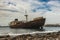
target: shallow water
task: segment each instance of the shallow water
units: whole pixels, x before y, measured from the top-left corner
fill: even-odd
[[[49,31],[51,32],[54,31],[52,32],[56,31],[60,31],[60,27],[44,27],[45,31],[40,31],[33,29],[12,29],[8,27],[0,27],[0,34],[21,34],[26,33],[30,33],[34,32],[32,33],[37,32],[45,32]]]

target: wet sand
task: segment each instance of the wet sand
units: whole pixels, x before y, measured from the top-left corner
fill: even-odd
[[[28,34],[18,35],[14,37],[9,36],[11,35],[0,36],[0,40],[60,40],[60,31],[56,32],[46,33],[40,33]]]

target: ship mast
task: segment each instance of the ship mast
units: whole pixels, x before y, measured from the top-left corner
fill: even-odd
[[[26,21],[27,23],[28,19],[27,11],[25,11],[25,15],[24,16],[26,17]]]

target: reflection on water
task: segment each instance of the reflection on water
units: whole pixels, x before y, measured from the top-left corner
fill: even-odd
[[[15,34],[19,33],[17,34],[28,33],[37,32],[39,30],[29,29],[12,29],[8,27],[0,27],[0,34],[6,34],[10,33],[13,34],[11,33]],[[44,27],[45,31],[60,31],[60,27]],[[39,32],[41,32],[40,30]]]

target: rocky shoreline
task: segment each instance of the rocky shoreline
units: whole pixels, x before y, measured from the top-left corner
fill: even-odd
[[[0,36],[0,40],[60,40],[60,31],[56,32],[46,33],[40,33],[28,34],[20,35],[13,37],[9,36],[11,35]]]

